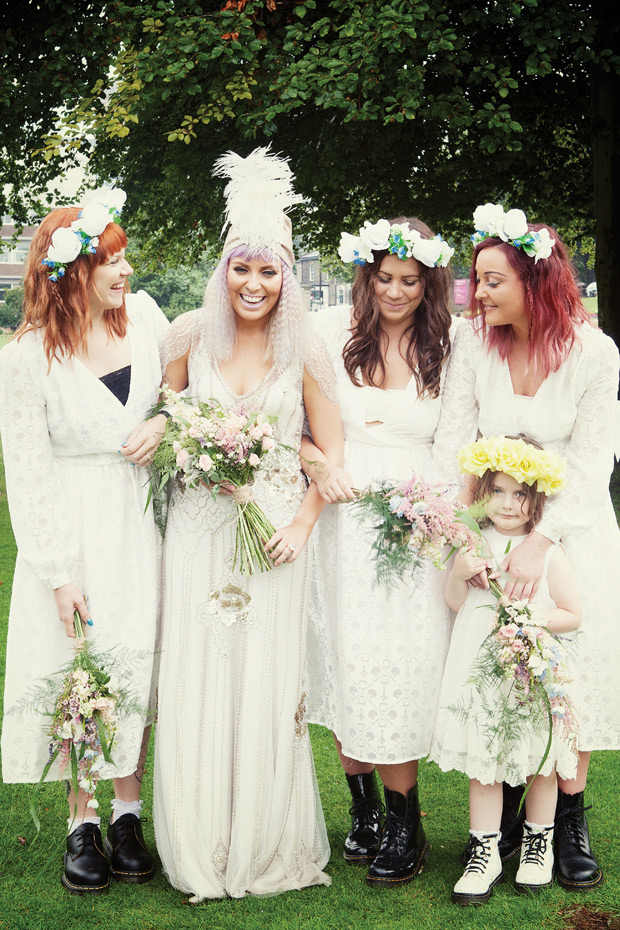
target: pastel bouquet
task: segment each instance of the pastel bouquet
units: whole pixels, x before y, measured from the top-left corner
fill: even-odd
[[[105,669],[106,662],[93,653],[83,631],[82,622],[77,610],[74,615],[75,642],[75,655],[70,665],[59,673],[63,678],[51,711],[49,758],[44,768],[38,787],[43,783],[55,761],[59,760],[60,774],[69,780],[77,798],[78,788],[94,796],[100,772],[104,765],[112,761],[112,751],[118,728],[117,706],[121,697],[111,676]],[[40,826],[33,797],[31,813],[38,832]],[[98,803],[93,797],[86,806],[97,809]]]
[[[542,620],[526,602],[510,600],[496,581],[490,579],[491,591],[498,600],[493,612],[492,629],[480,649],[469,679],[488,718],[486,726],[488,748],[500,746],[502,755],[509,756],[511,751],[522,739],[526,730],[547,731],[547,744],[536,774],[540,772],[549,754],[554,736],[565,743],[573,754],[577,755],[578,717],[570,696],[570,686],[574,680],[568,665],[565,641],[547,629]]]
[[[252,482],[264,456],[275,449],[273,419],[241,405],[226,407],[217,401],[198,402],[167,389],[163,401],[154,408],[155,412],[164,406],[169,415],[164,436],[152,461],[151,493],[161,501],[176,481],[183,488],[209,487],[213,496],[218,493],[222,485],[231,485],[236,511],[236,532],[233,568],[239,563],[240,572],[249,577],[256,569],[263,571],[273,568],[273,562],[265,552],[264,545],[276,530],[253,499]],[[165,533],[165,518],[159,518],[160,529]],[[162,512],[162,506],[156,506],[156,515]]]
[[[445,545],[451,546],[453,551],[464,546],[478,547],[480,531],[474,519],[453,501],[450,487],[428,484],[414,474],[409,480],[394,487],[385,484],[362,491],[353,504],[361,508],[361,518],[369,513],[378,519],[375,526],[377,534],[372,546],[376,554],[375,568],[378,581],[387,583],[415,572],[425,562],[430,561],[436,568],[445,569],[447,556],[444,552]]]

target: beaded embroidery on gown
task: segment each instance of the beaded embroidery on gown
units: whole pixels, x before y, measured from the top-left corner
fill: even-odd
[[[433,740],[429,761],[434,761],[445,771],[455,769],[485,784],[504,781],[515,786],[524,784],[527,777],[537,771],[546,749],[548,731],[536,732],[522,728],[523,738],[510,744],[510,752],[495,742],[489,747],[488,716],[482,708],[478,694],[467,681],[480,648],[493,627],[493,611],[497,602],[489,590],[470,587],[465,602],[457,615],[445,667]],[[555,766],[561,778],[575,778],[577,758],[567,743],[554,737],[541,774],[548,775]],[[554,546],[547,550],[543,575],[538,592],[530,602],[532,607],[541,611],[556,607],[549,594],[547,579],[548,564]],[[489,526],[482,531],[496,566],[500,564],[505,554],[508,538]],[[569,635],[562,635],[562,640],[569,664],[575,652],[575,640]],[[490,708],[496,703],[495,684],[484,692]],[[512,548],[521,543],[525,537],[512,538]],[[574,686],[567,689],[574,704]],[[463,707],[463,713],[457,713],[450,708]]]
[[[235,527],[233,499],[219,494],[215,500],[206,490],[173,491],[164,543],[163,625],[154,788],[154,820],[158,850],[171,885],[194,896],[193,900],[282,892],[331,881],[322,870],[329,858],[329,850],[305,717],[304,660],[308,585],[311,567],[308,545],[294,562],[247,578],[232,569]],[[231,392],[198,335],[192,338],[188,394],[203,401],[214,397],[227,406],[239,403],[277,417],[276,440],[292,448],[265,457],[254,482],[254,498],[277,528],[293,520],[306,490],[295,449],[299,449],[303,418],[301,369],[292,365],[279,375],[273,369],[256,389],[241,397]],[[190,318],[172,329],[194,325]]]
[[[472,428],[484,436],[525,433],[549,450],[567,457],[567,487],[547,502],[543,518],[537,529],[544,535],[563,544],[577,581],[583,605],[583,618],[578,641],[578,661],[580,729],[579,744],[581,750],[620,749],[620,690],[617,685],[617,674],[620,667],[620,626],[617,615],[620,598],[620,533],[608,489],[614,458],[614,424],[618,383],[618,349],[608,336],[588,325],[577,326],[577,340],[559,370],[548,375],[533,398],[514,394],[508,366],[496,353],[487,350],[471,324],[464,322],[457,332],[444,397],[444,404],[436,437],[435,452],[439,466],[450,468],[460,445],[470,440]]]
[[[389,588],[376,583],[371,546],[374,536],[370,523],[366,528],[349,504],[328,506],[323,512],[311,538],[317,566],[311,586],[308,644],[308,718],[335,731],[345,754],[360,760],[378,763],[398,763],[425,756],[430,747],[442,671],[449,643],[450,615],[442,595],[445,574],[428,564],[421,567],[413,580],[408,579]],[[342,362],[342,350],[350,335],[350,309],[341,308],[316,314],[316,325],[327,343],[336,373],[345,438],[345,466],[358,489],[383,479],[398,482],[410,477],[412,469],[425,480],[434,481],[430,468],[432,443],[442,399],[418,398],[414,377],[403,391],[353,386]]]
[[[53,361],[50,372],[39,334],[29,333],[6,346],[0,354],[0,411],[9,503],[18,550],[10,612],[2,741],[3,777],[6,782],[38,782],[49,756],[48,718],[40,697],[43,679],[56,673],[73,658],[73,646],[58,618],[52,589],[71,581],[87,594],[94,624],[87,635],[99,652],[112,652],[118,685],[135,699],[135,710],[121,716],[113,753],[114,765],[105,765],[102,778],[130,776],[136,769],[151,698],[158,612],[158,542],[151,509],[145,513],[148,472],[124,459],[117,450],[157,400],[161,378],[158,345],[170,325],[153,300],[144,292],[126,296],[131,348],[131,384],[125,406],[80,360]],[[59,777],[56,762],[47,778]]]

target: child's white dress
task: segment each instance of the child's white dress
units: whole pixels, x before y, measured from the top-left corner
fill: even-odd
[[[535,773],[545,752],[548,736],[548,728],[536,730],[526,724],[519,724],[520,738],[503,743],[497,736],[492,737],[494,720],[491,709],[498,704],[495,684],[484,691],[488,701],[486,708],[475,687],[468,682],[481,647],[494,625],[494,609],[497,602],[491,591],[470,587],[466,600],[456,617],[449,652],[444,671],[432,745],[428,760],[436,762],[444,771],[455,769],[484,784],[504,781],[514,786],[525,783],[526,777]],[[541,772],[547,776],[555,766],[561,778],[575,778],[577,758],[573,744],[554,735],[549,753]],[[494,560],[500,565],[510,541],[512,549],[526,538],[502,535],[492,526],[481,531]],[[547,549],[543,574],[538,592],[530,602],[530,606],[542,611],[556,606],[550,597],[547,579],[548,564],[555,547]],[[574,635],[561,636],[569,659],[575,643]],[[510,687],[509,683],[502,683],[502,695]],[[515,699],[515,715],[520,710]],[[568,685],[569,696],[575,687]]]

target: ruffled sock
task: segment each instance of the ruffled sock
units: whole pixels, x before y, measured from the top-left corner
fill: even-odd
[[[127,814],[131,814],[137,818],[140,819],[143,800],[133,801],[125,801],[114,798],[111,803],[112,813],[110,819],[110,823],[113,823],[115,819]]]

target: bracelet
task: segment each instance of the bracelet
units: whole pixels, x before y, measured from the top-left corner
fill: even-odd
[[[172,418],[172,414],[167,410],[163,409],[158,412],[158,413],[162,415],[167,419],[168,419]]]

